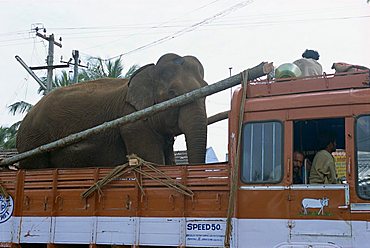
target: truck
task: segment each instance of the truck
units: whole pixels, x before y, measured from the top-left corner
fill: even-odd
[[[370,92],[369,71],[364,71],[295,78],[252,80],[234,91],[228,116],[228,162],[193,165],[156,166],[137,157],[121,167],[121,172],[112,177],[117,168],[39,169],[35,170],[0,171],[0,182],[4,192],[0,199],[0,247],[157,247],[347,247],[366,247],[370,238]],[[317,139],[323,129],[334,131],[336,135],[337,150],[332,154],[335,159],[337,184],[310,184],[306,176],[303,183],[293,183],[293,153],[298,150],[305,155],[305,163],[310,163],[318,150]]]

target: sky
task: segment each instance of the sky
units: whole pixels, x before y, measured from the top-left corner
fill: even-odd
[[[168,0],[144,1],[82,0],[78,1],[66,0],[0,0],[0,69],[0,126],[9,126],[13,123],[22,119],[24,115],[11,116],[7,107],[16,101],[24,101],[34,104],[43,96],[37,93],[38,84],[14,58],[18,55],[30,66],[45,65],[48,48],[48,43],[35,35],[34,27],[46,28],[46,35],[54,34],[56,38],[62,37],[62,49],[55,46],[54,64],[60,64],[61,55],[66,62],[72,57],[72,50],[78,50],[81,56],[81,64],[86,64],[89,57],[99,57],[107,59],[122,55],[122,60],[126,69],[135,64],[142,66],[151,63],[155,63],[161,55],[171,52],[181,55],[192,55],[197,57],[205,68],[205,79],[210,85],[240,72],[264,61],[273,62],[275,66],[299,59],[305,49],[314,49],[320,53],[320,59],[324,72],[333,73],[331,66],[333,62],[345,62],[370,67],[370,4],[365,0],[251,0],[247,1],[227,0]],[[228,134],[227,120],[208,126],[208,147],[213,147],[219,160],[224,160],[227,152]],[[206,98],[207,112],[208,116],[230,109],[231,90],[226,90]],[[178,137],[175,144],[175,150],[185,149],[184,138]],[[46,76],[46,71],[35,71],[39,77]],[[53,73],[61,73],[59,69]]]

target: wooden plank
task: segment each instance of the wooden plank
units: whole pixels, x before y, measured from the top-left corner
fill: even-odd
[[[24,170],[25,176],[39,176],[52,175],[53,173],[53,169],[38,169],[36,170]]]
[[[52,180],[52,174],[48,175],[38,175],[40,176],[35,175],[31,176],[29,175],[25,175],[25,181],[30,181],[28,182],[37,181],[48,181]]]
[[[17,171],[1,171],[0,174],[0,178],[16,177],[17,173]]]
[[[186,167],[189,171],[194,170],[212,169],[215,168],[215,169],[220,168],[228,168],[229,166],[227,162],[223,162],[219,163],[206,164],[198,165],[187,165]]]
[[[90,216],[93,214],[93,210],[90,206],[94,200],[93,198],[82,199],[81,196],[84,190],[82,189],[73,189],[59,190],[58,188],[54,202],[56,206],[55,209],[55,216]]]
[[[94,181],[68,181],[60,182],[59,180],[57,187],[58,189],[67,188],[83,188],[87,189],[92,185],[94,184]]]
[[[205,217],[209,216],[218,217],[226,217],[227,207],[227,203],[229,195],[229,191],[205,191],[201,190],[203,191],[196,192],[193,198],[186,199],[186,208],[187,212],[186,212],[188,216],[196,217],[200,217],[204,216]]]
[[[53,197],[52,190],[42,190],[34,189],[32,190],[24,190],[23,196],[22,209],[21,215],[24,216],[50,216],[51,214],[52,208],[54,201]]]

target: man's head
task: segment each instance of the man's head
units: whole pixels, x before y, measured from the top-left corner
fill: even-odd
[[[306,49],[304,53],[302,55],[303,59],[304,58],[310,59],[309,58],[316,60],[319,60],[320,55],[319,54],[317,51],[313,50]]]
[[[334,152],[336,149],[336,134],[335,136],[334,132],[329,131],[326,131],[319,134],[319,142],[320,150],[326,149],[324,150],[326,150],[330,153]]]
[[[304,158],[304,156],[302,152],[296,151],[293,154],[293,167],[296,167],[301,168],[303,164]]]

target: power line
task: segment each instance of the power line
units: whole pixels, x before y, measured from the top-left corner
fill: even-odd
[[[243,21],[251,18],[234,18],[228,21],[226,20],[221,21],[207,24],[207,26],[212,27],[221,27],[226,26],[230,27],[235,26],[256,25],[277,24],[291,22],[300,22],[323,21],[343,20],[352,19],[360,19],[369,18],[370,15],[364,15],[360,16],[355,16],[335,17],[313,18],[293,19],[289,19],[277,21],[275,20],[265,21],[265,17],[263,21],[253,21],[251,22],[247,21]],[[135,33],[119,35],[115,34],[107,35],[108,34],[102,35],[82,35],[85,34],[108,33],[113,31],[97,31],[95,32],[86,32],[68,33],[64,33],[64,35],[72,36],[75,35],[80,35],[76,37],[69,37],[69,39],[89,38],[110,37],[128,37],[140,35],[152,35],[154,34],[142,33],[139,32]],[[26,38],[22,38],[7,40],[0,40],[0,43],[4,42],[7,43],[13,41],[19,41],[24,40],[33,39],[31,36]],[[165,25],[157,28],[166,29],[171,28],[182,27],[186,27],[186,25]],[[8,44],[0,45],[0,47],[13,45],[12,42]],[[14,43],[14,45],[25,44],[29,44],[27,43]],[[163,33],[169,33],[169,31],[163,31]],[[156,34],[160,34],[157,31]],[[120,29],[116,32],[121,31]]]
[[[23,35],[29,33],[29,30],[24,30],[20,31],[16,31],[10,32],[0,33],[0,36],[8,36],[19,35]]]
[[[292,19],[283,20],[277,21],[278,20],[262,21],[251,21],[253,22],[246,21],[242,21],[247,18],[234,19],[230,21],[224,21],[212,23],[207,23],[207,27],[214,29],[227,27],[230,28],[241,28],[249,26],[273,25],[284,23],[292,23],[292,24],[305,22],[320,21],[335,21],[340,20],[361,19],[370,18],[370,15],[364,15],[360,16],[356,16],[334,17],[314,18]],[[130,37],[138,35],[152,35],[154,34],[143,33],[145,34],[139,32],[130,34],[116,35],[118,34],[96,36],[98,35],[89,36],[89,35],[82,36],[80,35],[85,33],[78,32],[79,36],[75,37],[70,37],[69,39],[89,38],[110,37]],[[24,40],[33,39],[31,36],[26,38],[22,38],[10,40],[0,40],[0,45],[0,47],[7,47],[11,46],[26,45],[30,43],[26,42],[17,42],[13,43],[12,41],[22,41]],[[177,27],[184,27],[184,25],[173,25],[171,26],[164,26],[160,28],[164,28],[162,29]],[[146,47],[152,46],[150,43],[139,49],[140,50]],[[174,34],[165,36],[166,38],[174,36]],[[134,52],[134,50],[127,53],[121,54],[124,55]],[[157,40],[159,44],[165,42],[159,42],[163,39]],[[206,30],[203,25],[202,30]],[[186,32],[194,31],[195,30],[190,30]],[[120,55],[113,57],[113,58],[121,56]],[[36,43],[44,43],[40,41]],[[167,32],[162,33],[169,33],[169,31],[165,31]],[[159,32],[155,33],[159,35]],[[2,42],[7,44],[1,44]],[[104,30],[100,32],[105,32]],[[106,45],[107,43],[102,44]]]
[[[218,18],[222,17],[228,14],[246,6],[252,3],[254,1],[252,0],[247,0],[249,1],[244,1],[235,5],[216,14],[203,20],[188,27],[178,31],[173,34],[154,41],[147,44],[134,49],[125,53],[120,54],[105,60],[109,60],[124,56],[137,51],[140,50],[162,43],[175,38],[179,36],[183,35],[196,29],[199,27],[209,23],[213,21]]]
[[[0,47],[6,47],[13,46],[24,45],[28,45],[31,43],[27,42],[23,42],[19,43],[7,44],[0,45]],[[43,42],[39,42],[37,43],[41,43]]]
[[[176,20],[180,18],[178,17],[174,18],[173,18],[161,23],[158,25],[154,26],[150,26],[149,29],[157,29],[162,28],[166,26],[167,28],[168,24],[166,23],[172,23]],[[197,8],[186,13],[184,14],[187,16],[197,11],[207,7],[221,0],[215,0],[213,1],[208,3],[204,5]],[[134,34],[132,34],[125,37],[131,37],[135,35],[146,34],[143,32]],[[93,47],[98,47],[106,44],[104,42],[104,44],[96,46]],[[114,42],[120,41],[120,39],[112,42],[110,43],[112,44]],[[148,28],[147,28],[144,30],[148,30]],[[91,47],[89,48],[94,48],[92,47]],[[117,57],[119,57],[118,55]]]
[[[284,23],[310,22],[315,21],[335,21],[339,20],[356,19],[369,18],[370,16],[370,15],[365,15],[361,16],[356,16],[338,17],[334,17],[316,18],[296,19],[291,19],[276,21],[262,21],[246,22],[242,22],[242,19],[236,20],[234,22],[230,22],[218,23],[207,25],[210,27],[217,27],[224,26],[233,27],[238,26],[240,27],[258,25],[268,25],[266,24],[272,25]]]
[[[59,35],[69,35],[85,33],[93,33],[116,32],[121,31],[125,29],[151,29],[168,28],[172,28],[185,27],[187,23],[194,20],[175,21],[179,18],[174,18],[159,24],[147,23],[124,25],[95,26],[75,27],[53,27],[50,29],[57,30],[77,30],[80,32],[72,33],[62,33]],[[328,13],[340,10],[344,10],[348,11],[348,8],[333,8],[329,10],[315,9],[296,11],[292,13],[281,12],[281,14],[269,14],[265,13],[261,14],[248,15],[247,19],[252,19],[261,18],[265,20],[267,16],[273,18],[279,17],[296,16],[300,16],[310,14],[316,14],[325,13],[328,17]],[[206,7],[221,0],[216,0],[202,6],[185,14],[186,15],[190,14]],[[95,30],[97,31],[84,32],[82,30]],[[174,23],[179,23],[178,25],[174,25]],[[181,22],[184,23],[186,24],[180,24]],[[170,25],[166,23],[172,23]],[[226,17],[229,19],[231,17]]]

